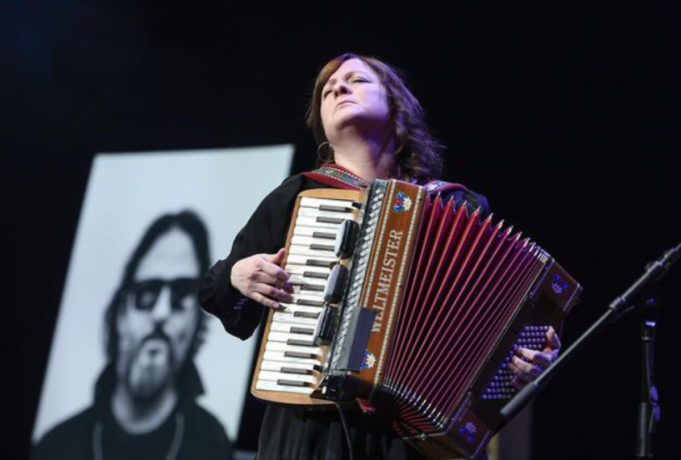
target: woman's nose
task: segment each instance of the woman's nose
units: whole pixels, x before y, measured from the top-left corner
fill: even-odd
[[[334,86],[334,94],[336,97],[340,95],[346,94],[350,92],[350,88],[349,87],[345,82],[341,81]]]

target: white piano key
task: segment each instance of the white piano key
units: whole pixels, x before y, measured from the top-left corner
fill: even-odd
[[[310,364],[274,361],[268,360],[263,360],[261,363],[261,370],[267,370],[277,372],[281,372],[283,368],[291,368],[298,369],[304,371],[314,371],[314,365]]]
[[[279,302],[280,308],[277,308],[277,313],[283,313],[292,314],[296,312],[318,313],[324,309],[324,305],[319,306],[315,305],[302,305],[294,303],[283,302]],[[299,316],[306,316],[312,319],[312,315],[296,315]]]
[[[296,218],[296,222],[295,226],[299,226],[312,227],[318,229],[328,229],[332,230],[336,233],[340,226],[341,222],[333,222],[335,223],[327,222],[322,222],[318,221],[316,217],[298,215]]]
[[[276,311],[286,313],[293,315],[297,312],[301,312],[313,314],[320,313],[323,309],[323,307],[308,306],[284,303],[279,303],[285,308],[281,309],[281,308]],[[302,315],[302,317],[308,317],[312,318],[312,315]]]
[[[290,293],[293,295],[319,294],[323,294],[325,287],[322,285],[298,284],[292,283],[292,287],[293,291]]]
[[[281,305],[288,306],[300,306],[320,308],[323,307],[324,298],[323,296],[323,292],[315,291],[305,291],[291,294],[292,300],[289,302],[280,302]]]
[[[324,217],[336,219],[340,219],[344,220],[348,218],[348,217],[352,217],[350,213],[345,213],[330,211],[322,210],[315,208],[299,207],[297,216],[309,217],[313,217],[315,218],[320,217]]]
[[[317,383],[317,378],[312,375],[304,375],[289,373],[274,372],[270,371],[262,370],[258,373],[258,381],[268,381],[287,380],[291,380],[315,384]]]
[[[319,267],[330,269],[338,260],[335,256],[329,257],[313,257],[304,255],[296,254],[289,253],[287,260],[287,265],[299,265],[317,268],[321,268]]]
[[[297,326],[292,324],[275,322],[270,322],[270,329],[271,331],[291,333],[295,333],[309,337],[312,337],[314,332],[314,327]],[[307,333],[299,332],[295,332],[296,329],[305,330]]]
[[[333,248],[328,250],[322,249],[317,249],[302,245],[295,245],[293,244],[289,246],[289,254],[292,255],[307,256],[307,258],[316,259],[331,262],[336,262],[340,260],[335,254]]]
[[[319,301],[323,301],[323,292],[315,292],[313,291],[311,292],[296,294],[292,294],[292,300],[291,304],[299,304],[298,300],[299,301],[306,301],[304,300],[315,302]]]
[[[306,265],[289,263],[287,260],[287,264],[285,267],[285,271],[291,275],[305,276],[311,279],[319,279],[320,281],[324,281],[331,271],[331,268],[327,267],[311,267]]]
[[[293,236],[312,237],[331,242],[335,239],[337,231],[332,229],[311,227],[307,226],[298,225],[294,227]]]
[[[301,198],[300,207],[318,208],[322,206],[345,207],[351,210],[353,209],[353,201],[343,200],[325,199],[306,197]]]
[[[311,342],[313,337],[309,335],[291,333],[274,331],[270,331],[267,338],[268,341],[284,342],[285,344],[289,340],[295,340],[306,341]]]
[[[311,358],[303,358],[287,356],[284,355],[284,351],[266,350],[263,354],[263,359],[272,361],[276,361],[286,363],[293,363],[311,365],[322,366],[323,362],[319,359]]]
[[[314,355],[319,357],[322,351],[320,347],[312,346],[307,346],[289,345],[285,343],[279,342],[267,342],[265,349],[270,351],[287,352],[287,351]],[[316,359],[314,358],[309,358],[305,357],[304,359]]]
[[[289,274],[291,275],[288,281],[290,284],[294,285],[311,285],[324,287],[327,283],[326,279],[320,278],[313,278],[295,274]]]
[[[318,320],[314,318],[310,318],[295,316],[292,313],[276,311],[273,316],[272,321],[284,324],[288,323],[288,324],[311,327],[315,327]]]
[[[291,244],[296,245],[304,246],[319,245],[329,246],[333,248],[336,240],[329,239],[319,238],[313,236],[301,235],[294,235],[291,239]]]
[[[333,250],[323,248],[292,244],[289,247],[289,254],[304,255],[314,259],[324,260],[330,262],[337,262],[339,259],[335,254]]]
[[[293,295],[304,294],[323,294],[327,286],[318,284],[305,284],[292,284],[293,291],[292,293]]]
[[[256,381],[256,390],[269,391],[285,392],[303,394],[309,394],[313,392],[315,388],[311,387],[303,387],[283,386],[271,381]]]

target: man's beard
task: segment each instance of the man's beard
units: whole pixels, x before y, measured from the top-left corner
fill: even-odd
[[[130,360],[125,375],[125,383],[132,398],[140,403],[153,400],[165,390],[173,381],[176,373],[175,369],[176,359],[169,338],[158,326],[151,334],[144,338]]]

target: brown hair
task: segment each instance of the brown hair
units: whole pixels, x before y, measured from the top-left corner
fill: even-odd
[[[327,141],[320,114],[322,89],[330,77],[345,61],[356,58],[368,65],[378,76],[387,93],[392,131],[396,144],[393,176],[397,178],[422,182],[439,176],[442,168],[441,152],[443,147],[431,134],[425,120],[425,113],[419,102],[408,88],[398,70],[374,57],[346,53],[332,59],[322,67],[315,80],[312,97],[308,109],[306,123],[313,131],[316,142],[320,145]],[[329,146],[330,158],[319,160],[323,164],[333,163],[333,151]]]

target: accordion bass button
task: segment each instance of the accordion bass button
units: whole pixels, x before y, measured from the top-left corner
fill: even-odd
[[[356,239],[359,232],[359,227],[358,223],[351,219],[346,219],[340,226],[336,235],[334,247],[335,255],[341,259],[349,257],[353,253]]]

